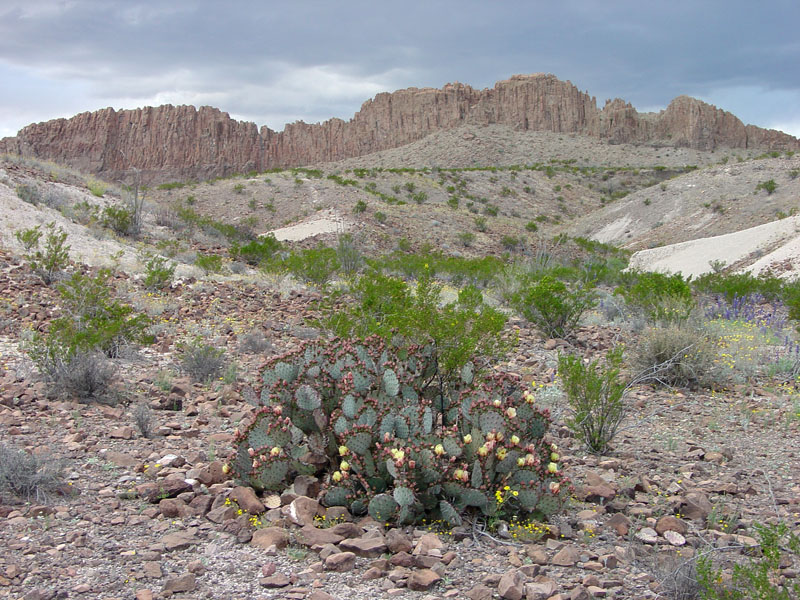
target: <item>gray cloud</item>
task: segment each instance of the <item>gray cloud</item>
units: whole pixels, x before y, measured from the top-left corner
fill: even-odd
[[[799,103],[786,103],[800,95],[800,43],[794,30],[800,13],[796,0],[773,0],[767,9],[742,0],[676,0],[672,2],[573,0],[556,3],[536,0],[409,2],[388,4],[360,1],[172,2],[104,0],[6,0],[0,10],[0,89],[14,90],[0,95],[0,135],[8,135],[26,123],[108,106],[129,107],[162,103],[212,104],[237,116],[278,129],[297,118],[313,122],[334,116],[348,118],[374,93],[410,86],[440,86],[455,79],[482,88],[514,73],[551,72],[596,96],[600,105],[608,98],[622,97],[638,108],[663,107],[679,93],[699,96],[759,125],[800,123]]]

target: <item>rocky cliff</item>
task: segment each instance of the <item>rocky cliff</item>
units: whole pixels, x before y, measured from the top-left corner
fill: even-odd
[[[614,143],[635,143],[683,146],[708,150],[721,146],[733,148],[800,149],[800,140],[781,132],[745,125],[733,115],[690,97],[680,96],[659,114],[640,114],[629,104],[617,98],[599,109],[594,98],[550,74],[517,75],[481,91],[460,83],[448,84],[441,89],[411,88],[390,93],[382,93],[364,103],[351,120],[331,119],[320,124],[293,123],[280,132],[231,119],[228,114],[211,107],[172,106],[116,111],[111,108],[27,126],[16,137],[0,140],[0,152],[28,155],[61,162],[112,179],[121,179],[132,166],[139,169],[150,182],[212,177],[253,170],[303,165],[354,157],[414,142],[437,130],[453,128],[465,123],[482,124],[504,124],[524,130],[576,133],[591,136]]]

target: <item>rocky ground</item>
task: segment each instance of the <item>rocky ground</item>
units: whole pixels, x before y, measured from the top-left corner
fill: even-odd
[[[258,388],[259,367],[267,355],[289,349],[319,333],[304,324],[317,292],[299,288],[284,292],[267,283],[185,281],[162,295],[149,295],[130,276],[117,275],[116,290],[161,322],[157,343],[118,361],[119,384],[107,403],[84,404],[50,394],[18,347],[27,329],[43,329],[56,310],[56,294],[38,282],[15,256],[0,252],[0,289],[2,378],[0,382],[0,442],[62,463],[66,484],[48,499],[23,503],[4,497],[0,519],[0,596],[11,598],[309,598],[460,598],[481,599],[678,598],[675,589],[690,585],[669,576],[685,574],[680,564],[696,554],[710,552],[727,560],[738,560],[754,542],[751,524],[779,519],[800,527],[800,402],[796,391],[776,379],[736,386],[715,394],[635,388],[628,397],[630,412],[610,454],[600,457],[588,455],[566,427],[563,401],[543,398],[556,417],[552,434],[577,490],[568,511],[544,529],[486,531],[480,519],[450,531],[433,525],[387,530],[382,524],[318,506],[318,483],[303,477],[281,496],[260,497],[228,480],[222,469],[234,429],[253,408],[246,401]],[[189,334],[200,333],[237,362],[237,376],[208,385],[194,384],[179,372],[177,344]],[[521,321],[508,325],[519,334],[519,348],[499,367],[518,372],[528,381],[546,381],[562,342],[540,339]],[[607,348],[616,337],[634,335],[613,326],[588,326],[581,330],[577,347],[590,356]],[[151,414],[153,435],[144,438],[134,416],[146,404]],[[262,335],[266,348],[250,354],[243,334]],[[781,577],[797,578],[800,563],[783,564]]]

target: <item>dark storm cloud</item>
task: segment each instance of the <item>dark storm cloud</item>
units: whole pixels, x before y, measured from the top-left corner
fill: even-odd
[[[456,80],[482,88],[514,73],[551,72],[596,96],[600,105],[608,98],[621,97],[639,107],[663,107],[677,94],[697,95],[712,102],[721,97],[744,120],[761,124],[800,121],[800,108],[785,105],[784,100],[800,99],[800,43],[795,32],[800,10],[796,1],[753,2],[677,0],[669,3],[632,1],[461,1],[386,3],[354,1],[233,2],[31,1],[6,0],[0,8],[0,86],[50,87],[40,119],[59,116],[81,102],[85,111],[108,105],[129,107],[161,103],[211,104],[238,116],[277,128],[299,117],[311,122],[334,116],[348,118],[374,93],[410,86],[438,86]],[[0,129],[9,130],[15,112],[28,116],[29,112],[20,93],[0,96]],[[758,102],[770,95],[781,100]],[[70,99],[56,90],[69,90]]]

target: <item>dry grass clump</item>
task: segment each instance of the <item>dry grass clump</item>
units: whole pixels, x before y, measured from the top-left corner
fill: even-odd
[[[690,388],[709,387],[723,383],[726,378],[724,371],[717,362],[717,346],[711,336],[689,324],[672,325],[649,328],[642,334],[633,354],[633,369],[643,374],[650,374],[650,379],[665,386]]]
[[[56,491],[61,486],[63,466],[58,462],[50,459],[44,459],[15,448],[0,444],[0,497],[12,496],[25,501],[45,502],[50,494]]]

